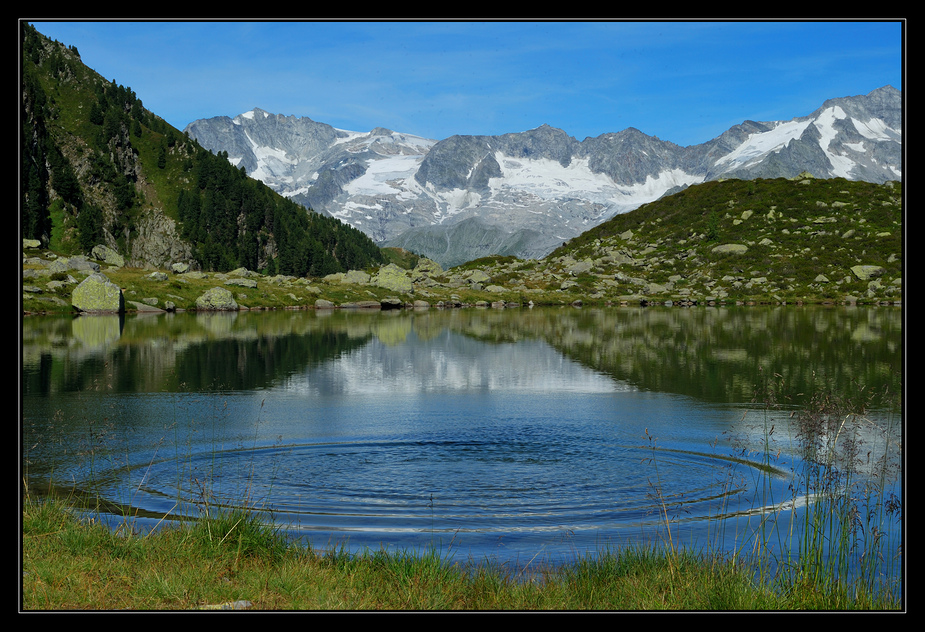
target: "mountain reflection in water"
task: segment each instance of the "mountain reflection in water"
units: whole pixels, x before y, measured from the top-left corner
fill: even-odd
[[[787,474],[799,457],[794,433],[786,431],[790,410],[816,388],[901,392],[901,312],[894,308],[651,308],[382,311],[295,311],[24,319],[23,324],[23,470],[27,485],[37,490],[58,486],[100,497],[144,527],[165,516],[196,515],[203,504],[249,506],[315,546],[442,548],[462,557],[524,563],[538,555],[550,561],[630,540],[660,538],[662,502],[671,506],[674,536],[709,541],[721,533],[747,533],[757,508],[751,484],[762,470],[742,454],[761,448],[770,415],[777,426],[773,483],[778,498],[787,498]],[[784,408],[777,412],[764,405],[770,392]],[[895,424],[899,410],[882,411]]]

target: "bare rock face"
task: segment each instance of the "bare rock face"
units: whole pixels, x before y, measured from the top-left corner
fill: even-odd
[[[72,306],[81,312],[90,313],[125,313],[125,302],[121,289],[104,275],[100,273],[95,273],[90,275],[73,290],[72,297]]]
[[[176,262],[187,263],[193,261],[191,246],[180,238],[175,222],[160,211],[153,211],[145,214],[138,222],[138,234],[131,246],[131,253],[128,259],[130,264],[139,267],[167,268]]]

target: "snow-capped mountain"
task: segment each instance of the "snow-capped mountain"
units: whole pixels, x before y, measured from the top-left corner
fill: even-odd
[[[368,133],[342,131],[310,119],[271,114],[259,109],[232,118],[218,117],[194,121],[185,130],[210,151],[227,151],[229,160],[280,193],[364,231],[381,244],[403,246],[448,266],[489,254],[512,254],[522,257],[540,257],[568,239],[614,216],[684,187],[716,178],[792,177],[805,170],[820,178],[838,177],[876,182],[902,179],[902,103],[899,91],[887,85],[866,95],[828,100],[812,114],[787,121],[763,122],[745,121],[705,144],[683,147],[645,134],[633,128],[580,141],[547,124],[529,131],[493,136],[454,136],[438,141],[378,128]]]

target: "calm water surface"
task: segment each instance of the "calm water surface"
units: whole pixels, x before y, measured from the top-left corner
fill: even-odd
[[[630,542],[664,542],[666,513],[674,541],[699,546],[739,547],[765,520],[790,521],[806,501],[788,490],[800,454],[791,416],[807,394],[824,387],[842,393],[901,391],[901,312],[895,308],[652,308],[290,312],[23,319],[23,471],[25,483],[37,494],[53,487],[104,502],[113,516],[128,516],[139,529],[201,512],[205,506],[247,506],[315,547],[425,549],[434,546],[454,558],[517,565],[560,560]],[[870,471],[883,453],[893,461],[889,484],[901,494],[900,445],[864,434]],[[899,408],[876,411],[877,424],[900,426]],[[771,452],[770,471],[761,467]]]

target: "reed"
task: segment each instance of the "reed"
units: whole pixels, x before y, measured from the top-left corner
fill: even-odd
[[[847,604],[868,600],[878,593],[901,594],[902,540],[889,523],[894,522],[901,526],[903,505],[894,484],[901,473],[901,444],[895,422],[883,399],[858,388],[853,398],[840,398],[824,392],[814,394],[796,414],[796,430],[802,457],[791,486],[795,496],[807,498],[805,510],[792,513],[795,533],[787,556],[780,560],[779,584],[784,587],[805,585],[815,591],[824,590],[842,593]]]
[[[896,413],[899,399],[889,392],[875,393],[858,386],[850,396],[836,395],[822,386],[795,403],[779,374],[771,386],[765,385],[760,430],[763,442],[759,472],[755,485],[758,506],[763,507],[751,543],[748,556],[760,581],[811,606],[816,595],[828,594],[837,608],[863,607],[880,599],[899,600],[902,596],[902,504],[901,500],[902,448]],[[789,454],[790,479],[786,496],[782,498],[771,473],[782,464],[782,454]]]

